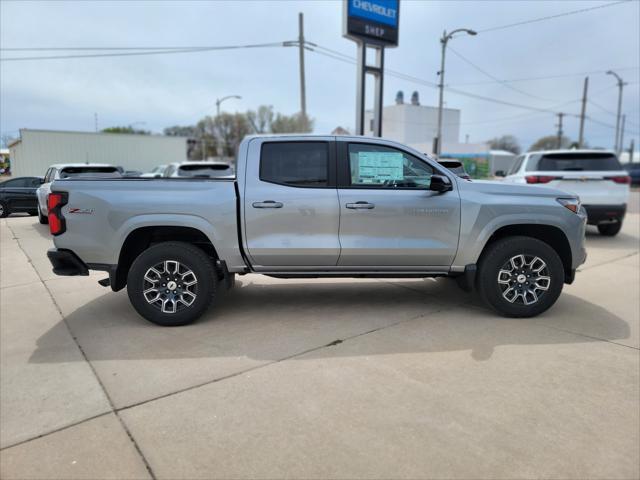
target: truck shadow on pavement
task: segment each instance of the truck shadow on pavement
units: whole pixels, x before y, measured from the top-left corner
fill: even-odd
[[[468,350],[475,360],[489,360],[497,347],[506,346],[581,343],[622,340],[630,336],[629,323],[605,309],[576,296],[563,293],[553,309],[534,319],[513,319],[500,317],[482,306],[472,295],[464,293],[449,279],[397,281],[362,280],[277,282],[260,283],[245,278],[238,281],[234,290],[224,293],[215,306],[196,323],[190,326],[169,328],[158,327],[139,317],[130,305],[125,291],[109,292],[82,303],[82,298],[77,299],[78,306],[66,305],[67,300],[58,301],[67,316],[37,339],[37,347],[30,358],[30,363],[50,363],[78,361],[77,351],[61,339],[68,338],[67,325],[90,361],[177,359],[204,359],[234,357],[270,362],[305,353],[304,358],[319,356],[360,356],[458,351]]]

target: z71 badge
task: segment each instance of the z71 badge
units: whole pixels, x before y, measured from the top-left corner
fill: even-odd
[[[68,211],[69,214],[89,214],[89,215],[94,213],[94,209],[88,208],[82,208],[71,207]]]

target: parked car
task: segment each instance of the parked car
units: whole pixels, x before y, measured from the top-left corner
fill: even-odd
[[[36,216],[38,209],[38,204],[36,192],[37,188],[42,184],[43,180],[41,177],[20,177],[7,180],[0,183],[0,218],[4,218],[12,213],[23,212]]]
[[[449,170],[457,175],[457,176],[466,180],[471,180],[471,178],[466,171],[463,163],[457,160],[445,159],[439,159],[438,162],[443,166]]]
[[[614,236],[620,231],[626,211],[629,194],[630,177],[620,164],[615,153],[601,150],[556,150],[548,151],[531,152],[518,156],[504,180],[505,182],[527,184],[545,185],[559,189],[579,197],[587,212],[589,224],[596,225],[601,235]]]
[[[232,166],[224,162],[208,161],[187,161],[183,162],[178,162],[169,164],[163,175],[164,177],[181,178],[221,178],[225,177],[229,178],[233,178],[234,172]]]
[[[74,164],[58,164],[50,166],[45,174],[44,181],[37,190],[38,207],[37,212],[40,224],[48,224],[48,210],[47,201],[50,190],[51,184],[54,180],[80,177],[89,178],[120,178],[122,175],[122,167],[105,164],[85,164],[78,163]]]
[[[572,283],[576,269],[585,259],[584,239],[587,217],[577,198],[557,189],[493,182],[467,182],[422,153],[395,142],[376,138],[339,136],[283,135],[246,137],[239,146],[237,178],[145,179],[123,181],[70,179],[54,181],[49,199],[50,227],[56,247],[47,253],[57,275],[87,275],[90,269],[108,271],[109,277],[100,283],[117,291],[127,286],[130,301],[141,316],[160,325],[184,325],[197,319],[219,294],[219,289],[233,285],[234,274],[257,273],[279,278],[338,277],[456,277],[463,289],[477,288],[483,301],[505,316],[530,317],[549,309],[560,295],[564,283]]]
[[[144,178],[158,178],[162,177],[167,167],[167,165],[159,165],[154,168],[149,172],[141,174],[140,176]]]
[[[640,185],[640,163],[628,163],[623,166],[628,173],[630,177],[631,181],[631,185]]]

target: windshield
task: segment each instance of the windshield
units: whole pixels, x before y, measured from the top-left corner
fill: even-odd
[[[95,178],[113,178],[121,176],[119,170],[115,167],[103,166],[105,167],[89,166],[78,166],[76,167],[64,167],[60,173],[60,178],[90,177]]]
[[[229,175],[232,173],[229,165],[221,164],[197,165],[183,165],[178,168],[178,176],[183,177],[202,177],[211,178]]]
[[[527,166],[527,171],[615,171],[623,169],[614,154],[605,152],[599,153],[577,153],[554,153],[537,155],[532,157]]]

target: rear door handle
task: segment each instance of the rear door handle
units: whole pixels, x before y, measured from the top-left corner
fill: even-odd
[[[363,201],[358,201],[360,202],[352,203],[348,203],[346,204],[346,208],[351,209],[372,209],[376,206],[375,205],[371,203]]]
[[[281,208],[283,207],[283,203],[270,200],[265,201],[261,202],[255,202],[251,205],[255,208]]]

